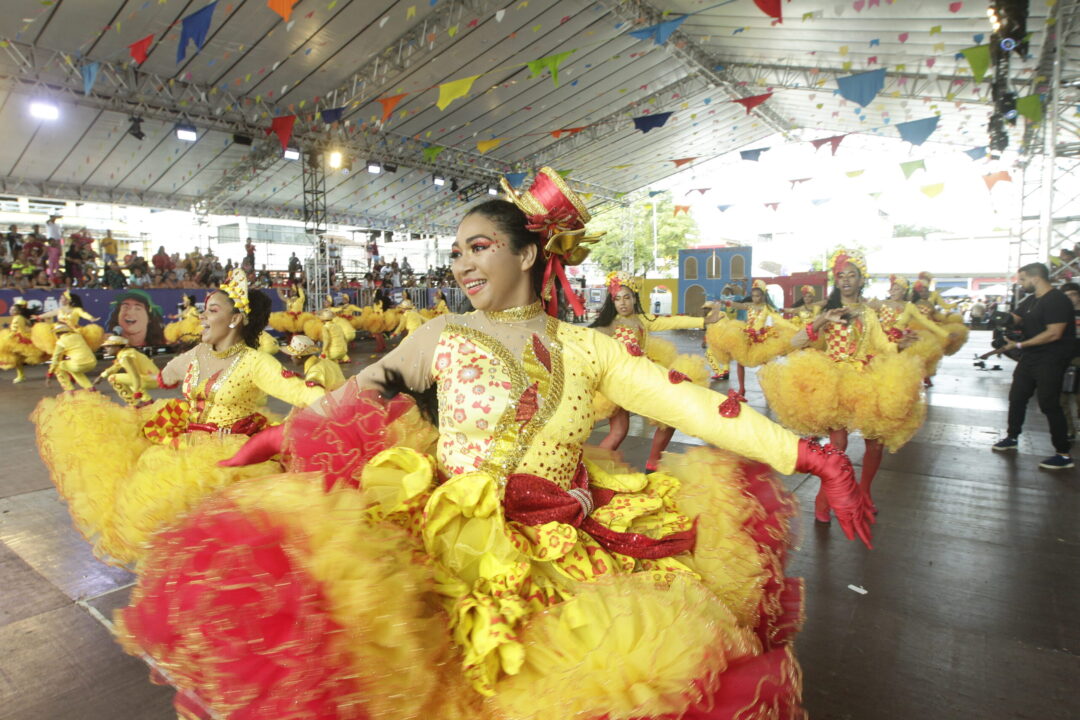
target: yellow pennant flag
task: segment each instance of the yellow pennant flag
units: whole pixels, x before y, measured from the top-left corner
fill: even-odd
[[[468,94],[473,84],[479,75],[468,77],[439,85],[439,97],[437,103],[437,107],[442,111],[455,100]]]
[[[416,14],[416,5],[408,6],[406,15],[407,19],[411,19],[415,18]]]
[[[921,187],[921,191],[930,198],[934,198],[943,191],[945,186],[944,183],[938,183]]]
[[[501,144],[503,138],[496,138],[488,140],[478,141],[477,146],[478,151],[483,154],[495,148]]]

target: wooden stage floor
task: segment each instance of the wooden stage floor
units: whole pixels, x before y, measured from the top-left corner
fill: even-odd
[[[800,541],[788,571],[807,580],[807,620],[796,646],[804,671],[805,705],[814,720],[936,720],[1028,718],[1041,720],[1080,718],[1080,478],[1077,471],[1050,473],[1037,469],[1037,462],[1051,451],[1045,420],[1033,403],[1019,453],[1004,457],[988,447],[1003,434],[1012,362],[1004,359],[1002,372],[978,371],[971,364],[972,351],[988,349],[988,333],[974,333],[968,347],[945,361],[929,395],[929,420],[910,444],[886,459],[873,491],[880,511],[872,553],[843,539],[839,529],[814,526],[811,505],[818,483],[803,476],[786,478],[802,505]],[[11,373],[0,374],[0,697],[0,716],[9,720],[163,720],[171,717],[171,690],[150,684],[143,663],[120,652],[105,624],[113,609],[124,605],[133,577],[95,561],[69,520],[36,453],[33,429],[27,418],[39,398],[57,389],[43,387],[44,368],[31,368],[27,384],[10,385]],[[635,417],[623,451],[629,462],[644,465],[652,429]],[[683,351],[697,352],[700,333],[672,333]],[[764,401],[750,372],[750,402],[761,409]],[[677,433],[672,450],[696,441]],[[353,372],[370,356],[356,350]],[[862,443],[853,437],[853,458],[858,464]]]

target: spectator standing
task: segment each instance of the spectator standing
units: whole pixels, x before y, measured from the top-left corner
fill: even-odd
[[[293,252],[290,257],[288,263],[289,280],[292,285],[299,281],[299,276],[302,270],[302,266],[301,261],[297,257],[295,252]]]
[[[245,246],[245,255],[244,264],[248,271],[253,271],[255,267],[255,246],[251,238],[248,237]]]
[[[44,247],[44,237],[40,232],[40,225],[33,225],[30,233],[24,238],[23,248],[29,251],[31,257],[42,251]]]
[[[993,450],[1001,452],[1016,451],[1024,422],[1028,403],[1032,395],[1036,395],[1040,409],[1047,417],[1055,454],[1039,463],[1039,467],[1050,470],[1074,468],[1067,424],[1060,400],[1065,370],[1072,360],[1076,335],[1074,308],[1068,297],[1050,284],[1048,267],[1042,263],[1032,263],[1020,268],[1017,281],[1029,295],[1012,313],[1022,333],[1022,340],[1008,342],[1000,351],[1020,350],[1020,358],[1015,369],[1009,395],[1008,429],[1005,437],[993,446]]]
[[[158,251],[152,258],[152,263],[155,270],[160,273],[164,273],[174,268],[171,258],[166,252],[164,246],[160,246]]]
[[[110,263],[117,261],[117,242],[112,235],[111,230],[106,230],[105,236],[100,241],[101,256],[103,264],[107,266]]]
[[[46,223],[46,239],[50,242],[55,241],[58,247],[62,247],[63,244],[62,229],[57,220],[63,217],[58,214],[51,214]]]
[[[22,237],[19,233],[16,225],[10,225],[9,230],[4,237],[4,244],[7,246],[9,255],[13,260],[19,257],[23,246]]]

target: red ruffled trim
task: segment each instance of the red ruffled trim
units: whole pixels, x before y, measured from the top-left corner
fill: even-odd
[[[157,378],[158,387],[162,389],[172,389],[176,388],[179,384],[179,382],[171,384],[167,384],[163,379],[162,373],[159,371]]]

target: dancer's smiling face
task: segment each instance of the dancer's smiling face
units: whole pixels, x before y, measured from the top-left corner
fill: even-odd
[[[216,290],[207,297],[204,310],[199,317],[202,328],[201,340],[219,349],[224,349],[232,345],[241,338],[241,328],[244,321],[244,316],[242,312],[237,311],[226,293]]]
[[[537,246],[529,245],[517,251],[513,248],[509,234],[501,229],[492,219],[478,211],[466,216],[459,226],[451,251],[451,268],[456,281],[464,291],[475,308],[484,311],[497,311],[529,304],[537,298],[531,283],[530,271],[537,258]]]
[[[836,286],[839,288],[841,296],[844,300],[854,300],[858,298],[862,287],[863,279],[859,270],[856,266],[850,263],[845,263],[836,274]]]

